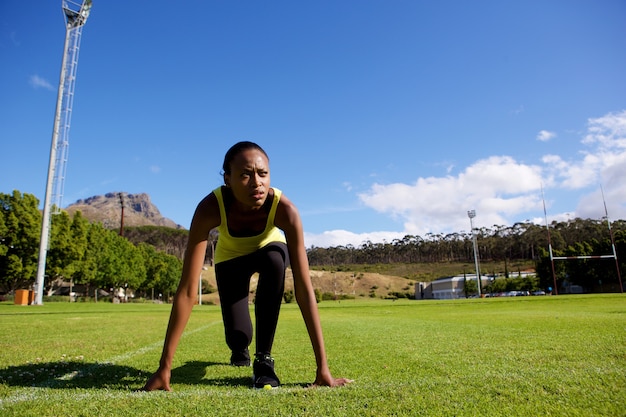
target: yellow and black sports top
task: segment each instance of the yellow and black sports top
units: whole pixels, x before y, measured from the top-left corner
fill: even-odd
[[[259,249],[264,247],[273,242],[279,242],[286,243],[286,240],[281,230],[274,225],[274,219],[282,191],[273,187],[274,194],[273,199],[265,228],[260,234],[248,237],[234,237],[229,233],[225,205],[221,186],[212,191],[217,198],[219,207],[221,222],[218,228],[219,236],[216,248],[215,257],[215,263],[223,262],[252,253]]]

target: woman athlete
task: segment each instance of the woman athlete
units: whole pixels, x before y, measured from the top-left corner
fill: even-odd
[[[175,295],[158,370],[145,384],[144,390],[171,390],[170,380],[173,357],[196,300],[198,283],[206,252],[209,232],[216,227],[219,233],[215,254],[215,270],[227,344],[231,350],[230,364],[237,366],[250,366],[250,357],[248,348],[252,340],[252,324],[248,306],[248,299],[250,279],[255,272],[259,274],[255,303],[256,343],[253,367],[253,384],[255,388],[276,387],[280,385],[271,354],[284,287],[286,267],[291,264],[296,300],[302,313],[314,352],[317,368],[314,386],[342,386],[352,381],[345,378],[334,378],[329,370],[314,290],[311,282],[301,220],[295,205],[277,189],[270,187],[269,157],[259,145],[251,142],[239,142],[230,148],[225,155],[223,166],[224,185],[215,189],[198,204],[191,223],[187,249],[185,253],[181,280]]]

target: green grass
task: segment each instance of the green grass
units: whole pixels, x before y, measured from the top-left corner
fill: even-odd
[[[170,306],[143,304],[48,303],[43,306],[18,306],[0,302],[0,415],[161,416],[169,415],[254,416],[413,416],[417,415],[494,416],[626,416],[626,297],[620,294],[434,301],[376,300],[322,302],[320,308],[332,374],[356,380],[348,388],[305,388],[314,378],[314,359],[301,316],[295,304],[283,305],[273,354],[283,387],[270,391],[250,389],[250,369],[228,367],[229,352],[225,346],[219,306],[196,306],[176,356],[172,378],[173,392],[136,392],[157,367]]]

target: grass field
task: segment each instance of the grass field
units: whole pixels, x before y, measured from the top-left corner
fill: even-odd
[[[295,304],[283,305],[273,354],[283,386],[273,391],[251,390],[251,368],[231,368],[218,306],[196,306],[176,356],[172,379],[173,392],[137,392],[158,364],[170,306],[149,304],[49,303],[42,306],[18,306],[0,302],[0,415],[5,416],[321,416],[555,416],[626,416],[626,298],[623,294],[595,295],[434,301],[372,300],[321,302],[320,308],[332,374],[355,379],[354,383],[344,388],[305,388],[314,379],[315,363],[303,322]]]

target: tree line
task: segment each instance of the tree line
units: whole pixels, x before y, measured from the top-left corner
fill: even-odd
[[[510,226],[495,225],[490,228],[475,228],[478,252],[481,261],[499,262],[510,265],[514,261],[531,261],[535,265],[540,284],[543,288],[553,287],[556,276],[557,289],[564,285],[580,285],[587,291],[621,291],[619,271],[623,271],[626,264],[626,220],[612,221],[610,233],[606,219],[600,220],[576,218],[561,222],[553,221],[548,228],[529,222],[520,222]],[[462,263],[474,264],[473,237],[471,231],[446,234],[407,235],[401,239],[379,243],[367,241],[359,246],[348,245],[325,248],[313,247],[308,250],[309,260],[312,266],[333,266],[369,264]],[[611,233],[615,244],[615,250],[619,264],[614,259],[579,259],[554,261],[554,276],[549,251],[551,245],[554,257],[592,256],[613,255]],[[508,271],[499,271],[508,278]]]
[[[105,229],[101,223],[91,223],[79,213],[70,218],[66,212],[52,216],[50,241],[46,269],[46,284],[58,278],[95,288],[128,287],[147,294],[154,292],[164,294],[173,293],[180,278],[182,257],[187,243],[188,231],[156,226],[125,228],[123,237],[115,230]],[[474,263],[473,240],[471,231],[445,234],[408,235],[401,239],[378,243],[367,241],[358,246],[347,245],[324,248],[313,246],[307,250],[310,264],[314,266],[438,263]],[[37,268],[41,225],[41,215],[36,197],[15,191],[11,194],[0,194],[0,292],[7,292],[19,288],[26,288],[34,283]],[[549,257],[547,228],[530,222],[522,222],[509,226],[495,226],[475,229],[480,260],[498,262],[533,261],[543,288],[553,285],[552,264]],[[587,256],[610,255],[613,250],[606,220],[597,220],[577,218],[562,222],[552,222],[549,226],[551,244],[554,256]],[[587,290],[613,291],[617,289],[618,277],[615,260],[581,259],[553,262],[558,286],[566,283],[583,286]],[[620,271],[624,269],[624,260],[626,256],[626,221],[618,220],[611,223]],[[219,236],[212,232],[209,237],[206,262],[211,262],[215,244]]]
[[[180,257],[166,253],[145,242],[134,244],[114,230],[105,229],[101,223],[91,223],[78,212],[72,218],[63,210],[51,218],[49,247],[46,260],[45,283],[47,292],[51,290],[52,283],[58,280],[71,281],[75,285],[82,285],[89,289],[100,289],[131,288],[138,294],[150,295],[156,293],[165,296],[175,291],[181,274],[182,264]],[[0,193],[0,294],[23,288],[30,288],[35,281],[38,263],[42,216],[38,208],[39,202],[35,196],[14,191],[11,195]]]

